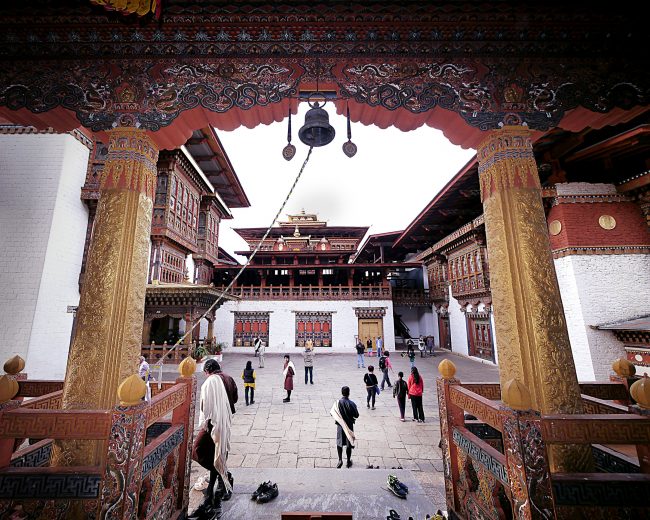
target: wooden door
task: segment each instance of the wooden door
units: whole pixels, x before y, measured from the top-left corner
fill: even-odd
[[[365,346],[369,337],[372,341],[373,351],[376,351],[376,338],[380,335],[383,339],[383,320],[379,319],[359,319],[359,337]]]

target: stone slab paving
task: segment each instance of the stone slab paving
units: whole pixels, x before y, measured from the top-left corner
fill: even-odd
[[[363,377],[367,370],[357,368],[355,354],[317,353],[314,370],[314,384],[305,385],[302,360],[299,350],[290,353],[297,371],[290,403],[282,403],[284,396],[282,372],[283,357],[279,354],[266,354],[266,368],[257,368],[258,360],[252,356],[224,352],[223,369],[239,383],[239,401],[233,419],[229,465],[237,480],[235,498],[224,506],[225,518],[252,518],[250,507],[263,507],[249,503],[248,495],[263,481],[286,476],[285,499],[277,500],[280,510],[293,511],[300,510],[298,496],[310,496],[305,503],[326,507],[330,500],[338,505],[336,511],[345,511],[345,504],[355,504],[354,490],[334,500],[329,495],[338,492],[321,489],[324,481],[338,489],[354,475],[354,482],[373,482],[358,488],[359,499],[370,508],[370,497],[388,492],[378,491],[379,481],[385,486],[387,471],[396,472],[391,468],[403,468],[404,476],[423,490],[422,507],[445,509],[441,454],[439,447],[440,430],[435,382],[438,362],[447,357],[457,365],[457,377],[464,382],[498,382],[498,369],[494,365],[439,351],[435,357],[416,358],[416,364],[425,381],[424,402],[425,423],[411,422],[412,410],[407,399],[407,422],[400,422],[397,404],[389,387],[378,396],[375,410],[366,408],[366,393]],[[351,388],[351,399],[357,403],[361,415],[354,427],[358,442],[353,452],[354,470],[336,470],[337,457],[335,443],[336,427],[328,412],[345,384]],[[253,361],[257,377],[255,405],[245,406],[241,373],[248,359]],[[410,371],[408,359],[393,352],[391,357],[395,372],[403,371],[406,377]],[[192,483],[205,471],[194,463],[192,474]],[[201,500],[200,492],[192,491],[190,510]],[[366,357],[366,367],[371,363],[377,371],[377,358]],[[166,379],[172,379],[173,366],[165,366]],[[204,374],[198,374],[199,386],[204,380]],[[358,516],[354,518],[379,518],[383,516]],[[367,465],[378,466],[380,470],[366,469]],[[380,510],[372,509],[372,515],[378,514]],[[248,503],[245,509],[241,501]]]

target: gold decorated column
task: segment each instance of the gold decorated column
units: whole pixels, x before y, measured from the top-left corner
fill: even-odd
[[[110,139],[107,158],[100,184],[100,195],[77,315],[77,331],[69,353],[62,405],[63,409],[112,409],[117,403],[117,387],[125,378],[137,372],[142,339],[149,242],[155,184],[158,149],[144,131],[132,128],[119,128],[108,132]],[[73,450],[74,443],[66,443],[59,446],[64,453],[55,450],[58,463],[69,464],[92,463],[91,445],[96,448],[96,443],[80,444]]]
[[[479,174],[485,222],[501,386],[511,379],[517,379],[530,390],[533,407],[544,414],[567,413],[582,413],[582,402],[548,236],[547,225],[541,197],[541,188],[529,130],[518,126],[508,126],[493,132],[478,148]],[[554,468],[567,470],[584,468],[589,464],[587,452],[579,446],[554,450],[553,462]]]

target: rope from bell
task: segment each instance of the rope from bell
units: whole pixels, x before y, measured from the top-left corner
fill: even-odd
[[[262,246],[285,207],[303,173],[312,153],[313,147],[310,147],[307,155],[290,189],[272,221],[245,264],[241,267],[235,276],[226,288],[217,299],[194,324],[189,331],[186,331],[182,337],[178,339],[174,345],[158,360],[159,368],[158,389],[162,388],[162,369],[165,358],[173,352],[193,331],[208,314],[217,306],[232,287],[243,272],[247,268]]]

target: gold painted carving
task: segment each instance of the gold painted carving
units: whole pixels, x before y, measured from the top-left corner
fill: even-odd
[[[553,220],[549,225],[549,233],[554,236],[558,235],[561,231],[562,229],[562,225],[560,221],[558,220]]]
[[[610,215],[603,214],[599,218],[598,222],[601,228],[605,229],[606,230],[611,230],[615,228],[617,223],[616,222],[615,218]]]
[[[530,390],[532,406],[543,413],[582,413],[582,402],[551,252],[546,219],[542,204],[540,185],[528,130],[522,127],[507,127],[493,132],[479,148],[478,154],[488,251],[490,259],[493,306],[499,359],[501,389],[510,379],[517,379]],[[588,466],[588,453],[580,447],[563,454],[564,448],[555,450],[554,469],[580,469]],[[535,181],[530,177],[534,172]]]
[[[151,195],[155,181],[157,151],[151,140],[143,131],[132,129],[118,129],[110,132],[110,144],[86,269],[77,316],[77,329],[69,354],[62,403],[63,410],[109,410],[117,404],[117,390],[119,383],[137,371],[143,324],[149,241],[153,205]],[[78,441],[67,443],[57,443],[53,455],[55,463],[66,465],[84,465],[96,463],[99,456],[97,443]]]

